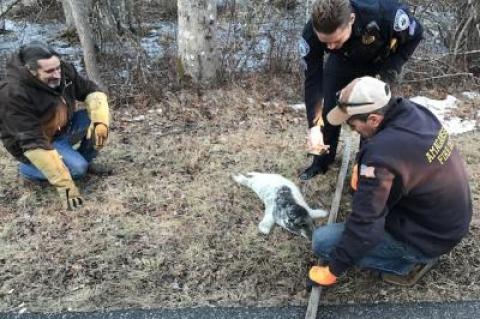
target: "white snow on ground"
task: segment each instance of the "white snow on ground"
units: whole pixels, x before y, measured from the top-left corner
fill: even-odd
[[[464,120],[458,117],[454,116],[447,116],[451,111],[457,107],[457,103],[459,100],[453,96],[449,95],[443,100],[438,100],[432,99],[422,96],[417,96],[409,99],[412,101],[419,104],[424,106],[437,116],[449,133],[454,134],[458,134],[463,133],[474,130],[476,125],[476,120]],[[477,94],[472,92],[468,93]]]
[[[409,99],[412,101],[424,106],[437,116],[446,129],[452,134],[459,134],[474,130],[476,127],[476,120],[467,120],[454,116],[449,116],[448,114],[457,107],[458,99],[453,96],[449,95],[443,100],[438,100],[432,99],[422,96],[417,96]],[[471,100],[480,97],[480,92],[463,92],[462,94],[466,100]],[[288,106],[297,111],[305,110],[305,103],[300,103],[298,104],[292,104]],[[480,109],[477,114],[477,118],[480,118]]]
[[[306,108],[304,103],[298,103],[296,104],[292,104],[288,105],[288,106],[296,111],[305,111],[305,107]]]

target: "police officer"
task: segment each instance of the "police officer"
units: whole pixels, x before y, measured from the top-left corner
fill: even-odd
[[[327,114],[327,121],[333,125],[347,124],[369,142],[362,145],[358,155],[358,184],[352,200],[352,211],[345,222],[320,227],[314,232],[312,245],[315,253],[328,261],[328,266],[314,266],[309,273],[311,280],[323,285],[330,285],[352,265],[379,270],[385,282],[408,286],[412,285],[435,263],[439,256],[448,252],[467,234],[472,215],[472,203],[465,164],[448,133],[435,116],[427,109],[406,99],[391,96],[389,86],[384,82],[369,76],[356,79],[341,91],[337,106]]]
[[[309,130],[307,140],[308,153],[315,154],[311,165],[298,177],[304,181],[326,171],[335,158],[340,130],[340,126],[333,126],[324,121],[326,114],[335,106],[335,94],[355,78],[366,75],[376,76],[391,84],[395,81],[404,64],[413,53],[422,38],[423,30],[419,22],[411,16],[406,6],[398,3],[394,0],[316,0],[313,7],[311,20],[305,26],[299,46],[300,52],[305,69],[305,100]],[[324,67],[324,53],[329,54]]]

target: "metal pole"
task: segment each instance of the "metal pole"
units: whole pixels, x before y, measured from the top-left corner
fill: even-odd
[[[330,209],[329,219],[328,217],[327,225],[335,222],[337,217],[339,207],[343,189],[345,179],[348,169],[350,158],[352,146],[352,139],[349,135],[346,139],[346,143],[343,151],[342,158],[342,162],[339,174],[338,173],[336,188],[335,192]],[[322,286],[314,286],[311,291],[307,308],[305,319],[315,319],[317,314],[319,301],[321,296]]]

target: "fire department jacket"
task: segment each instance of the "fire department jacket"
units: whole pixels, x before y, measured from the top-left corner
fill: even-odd
[[[463,160],[448,133],[435,116],[427,109],[406,99],[396,98],[392,107],[386,114],[379,129],[360,150],[358,158],[359,168],[358,187],[353,197],[352,210],[346,221],[346,228],[339,243],[334,250],[330,268],[334,274],[339,275],[364,256],[381,241],[386,231],[398,240],[411,245],[430,257],[435,257],[448,252],[467,234],[472,214],[472,203],[467,174]]]

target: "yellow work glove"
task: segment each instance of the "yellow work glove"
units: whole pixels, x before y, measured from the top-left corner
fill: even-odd
[[[55,186],[65,209],[71,210],[83,205],[83,200],[81,197],[79,192],[72,179],[69,171],[63,162],[56,150],[35,149],[26,151],[24,154],[37,169],[39,169],[48,180],[51,185]]]
[[[310,269],[309,274],[309,278],[314,282],[320,285],[325,286],[329,286],[335,283],[337,278],[336,276],[331,273],[328,266],[314,266]]]
[[[87,110],[91,123],[88,129],[86,138],[89,139],[93,136],[95,139],[95,148],[100,149],[104,146],[108,137],[109,125],[110,119],[109,112],[109,108],[106,94],[102,92],[93,92],[86,96],[85,103]]]

